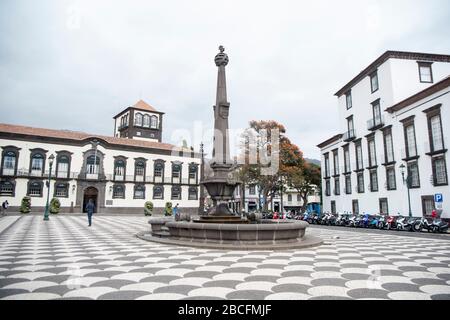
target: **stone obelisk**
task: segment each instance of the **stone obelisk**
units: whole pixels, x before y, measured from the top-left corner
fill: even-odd
[[[230,104],[227,100],[225,68],[229,61],[228,57],[223,46],[218,47],[220,51],[215,57],[215,63],[218,68],[218,73],[216,99],[216,104],[213,108],[214,112],[214,139],[211,166],[213,174],[202,181],[201,182],[206,188],[213,201],[214,207],[208,213],[209,216],[233,216],[228,207],[228,201],[232,199],[234,190],[238,182],[230,180],[231,169],[233,165],[230,159],[228,127],[228,120]]]

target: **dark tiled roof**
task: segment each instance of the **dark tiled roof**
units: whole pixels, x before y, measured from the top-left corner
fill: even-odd
[[[342,138],[343,135],[342,134],[338,134],[329,139],[323,142],[318,145],[317,146],[317,147],[322,148],[332,143],[337,141]]]

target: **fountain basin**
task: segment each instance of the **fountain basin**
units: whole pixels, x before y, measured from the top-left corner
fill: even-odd
[[[309,223],[302,221],[263,220],[260,223],[242,224],[205,223],[191,222],[179,222],[171,221],[166,223],[165,226],[168,230],[168,236],[164,237],[160,237],[144,232],[136,235],[142,239],[166,244],[206,248],[222,249],[233,250],[282,250],[308,247],[322,244],[322,239],[312,236],[304,236]]]

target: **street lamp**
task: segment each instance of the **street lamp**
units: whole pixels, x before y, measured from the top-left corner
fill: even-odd
[[[203,142],[201,142],[200,147],[201,156],[200,175],[200,182],[202,182],[204,178],[204,146]],[[204,187],[201,183],[200,185],[200,199],[199,210],[199,214],[202,215],[204,214],[204,204],[205,198]]]
[[[54,158],[55,158],[53,154],[51,154],[49,158],[49,174],[47,184],[47,198],[44,216],[44,221],[48,221],[49,219],[49,205],[50,187],[50,182],[52,169]]]
[[[406,180],[405,177],[405,170],[406,166],[402,163],[399,168],[402,176],[403,183],[404,185],[406,181],[406,183],[408,195],[409,216],[410,217],[412,217],[411,205],[410,194],[411,178],[409,174],[407,174]]]

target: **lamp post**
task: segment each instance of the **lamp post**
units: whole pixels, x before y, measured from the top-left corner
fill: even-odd
[[[48,221],[49,219],[49,205],[50,187],[50,182],[52,169],[54,158],[55,158],[53,154],[51,154],[49,158],[49,174],[47,184],[47,198],[44,216],[44,221]]]
[[[203,181],[204,179],[204,146],[203,142],[201,142],[200,147],[201,156],[200,175],[200,181]],[[199,214],[202,215],[204,214],[204,204],[205,198],[204,191],[204,187],[201,183],[200,186],[200,199],[199,210]]]
[[[412,217],[411,205],[410,196],[410,192],[411,178],[409,174],[407,174],[406,180],[405,177],[405,168],[406,168],[404,164],[401,164],[400,167],[400,171],[402,176],[403,184],[406,182],[408,197],[409,215],[409,217]]]

